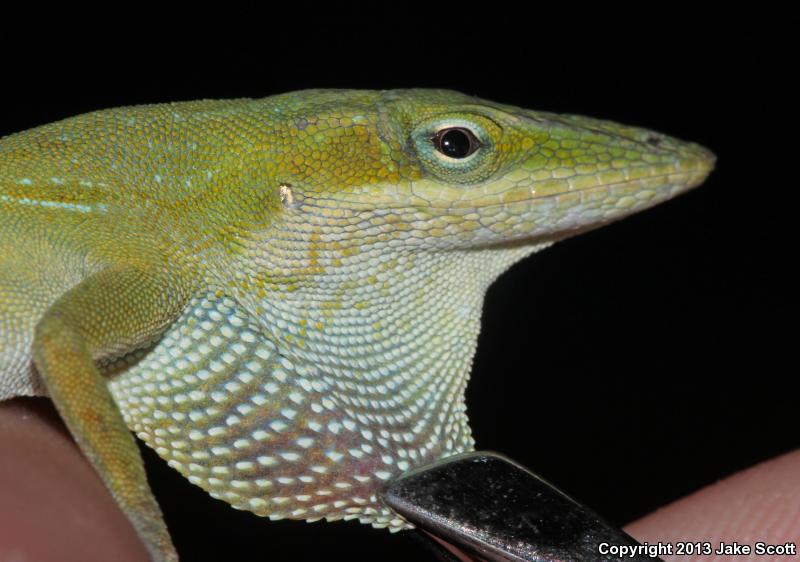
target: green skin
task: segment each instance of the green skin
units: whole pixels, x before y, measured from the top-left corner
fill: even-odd
[[[514,262],[556,241],[648,208],[700,184],[713,167],[714,157],[705,148],[644,130],[589,118],[528,111],[439,90],[357,91],[313,90],[254,100],[203,101],[116,109],[91,113],[0,139],[0,399],[21,395],[48,395],[156,561],[178,560],[152,494],[130,429],[194,483],[237,508],[273,518],[353,519],[398,531],[408,525],[376,500],[380,485],[409,469],[474,447],[462,401],[478,333],[483,294],[490,283]],[[472,132],[478,149],[462,159],[443,155],[433,138],[453,126]]]

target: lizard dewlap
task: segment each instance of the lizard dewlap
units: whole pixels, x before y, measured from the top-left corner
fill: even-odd
[[[150,491],[131,430],[189,480],[237,508],[273,518],[351,520],[399,529],[405,523],[377,501],[376,491],[407,469],[473,448],[463,398],[486,289],[511,264],[553,242],[645,209],[702,183],[715,158],[702,147],[645,130],[588,118],[530,111],[441,90],[352,91],[315,89],[256,100],[200,101],[98,111],[0,139],[0,399],[21,395],[49,395],[76,439],[157,561],[177,559],[158,507]]]

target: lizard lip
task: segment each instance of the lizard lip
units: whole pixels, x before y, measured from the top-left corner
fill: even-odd
[[[687,189],[696,187],[703,183],[708,176],[716,167],[716,156],[708,149],[696,145],[696,152],[693,157],[684,161],[681,167],[693,174],[693,178],[687,185]]]
[[[619,188],[644,182],[658,181],[661,185],[650,189],[683,187],[679,191],[691,189],[702,184],[714,168],[714,155],[710,158],[683,161],[680,166],[668,172],[655,173],[641,177],[627,179],[606,183],[601,183],[576,189],[571,189],[543,194],[535,194],[535,184],[525,188],[530,196],[522,197],[515,201],[495,203],[487,205],[473,205],[465,204],[463,208],[473,208],[488,209],[496,207],[530,203],[536,201],[541,201],[575,195],[605,189]]]
[[[717,156],[712,151],[700,145],[688,142],[686,151],[681,156],[681,157],[692,164],[689,165],[705,170],[710,173],[715,168]]]

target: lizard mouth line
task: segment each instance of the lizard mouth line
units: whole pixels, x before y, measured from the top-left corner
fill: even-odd
[[[308,207],[316,207],[322,209],[328,209],[332,207],[321,204],[315,204],[329,201],[337,204],[336,208],[341,209],[341,203],[353,205],[352,212],[357,215],[363,213],[371,213],[379,215],[400,211],[413,212],[425,211],[430,208],[439,210],[466,213],[477,210],[501,207],[508,207],[555,199],[568,195],[579,194],[600,189],[611,189],[627,185],[666,178],[685,178],[684,181],[665,181],[652,190],[658,190],[682,184],[688,188],[696,183],[685,180],[697,177],[699,184],[707,172],[703,166],[695,166],[684,171],[676,171],[645,176],[638,178],[609,183],[600,183],[596,185],[583,188],[544,195],[535,195],[514,201],[494,203],[486,205],[467,205],[468,201],[464,200],[465,206],[422,207],[418,205],[406,205],[373,207],[359,201],[345,199],[315,198],[312,202],[305,200],[301,204]],[[511,188],[498,192],[494,195],[500,196],[513,190],[523,188]],[[533,188],[529,187],[528,192]]]

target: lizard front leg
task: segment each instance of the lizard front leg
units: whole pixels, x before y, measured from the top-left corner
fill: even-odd
[[[142,460],[134,438],[128,429],[102,375],[95,364],[96,357],[134,349],[161,332],[180,303],[156,276],[136,268],[111,268],[92,275],[60,297],[45,313],[36,327],[33,346],[34,362],[60,414],[79,446],[93,465],[132,524],[156,562],[176,561],[177,557],[159,507],[149,488]]]

